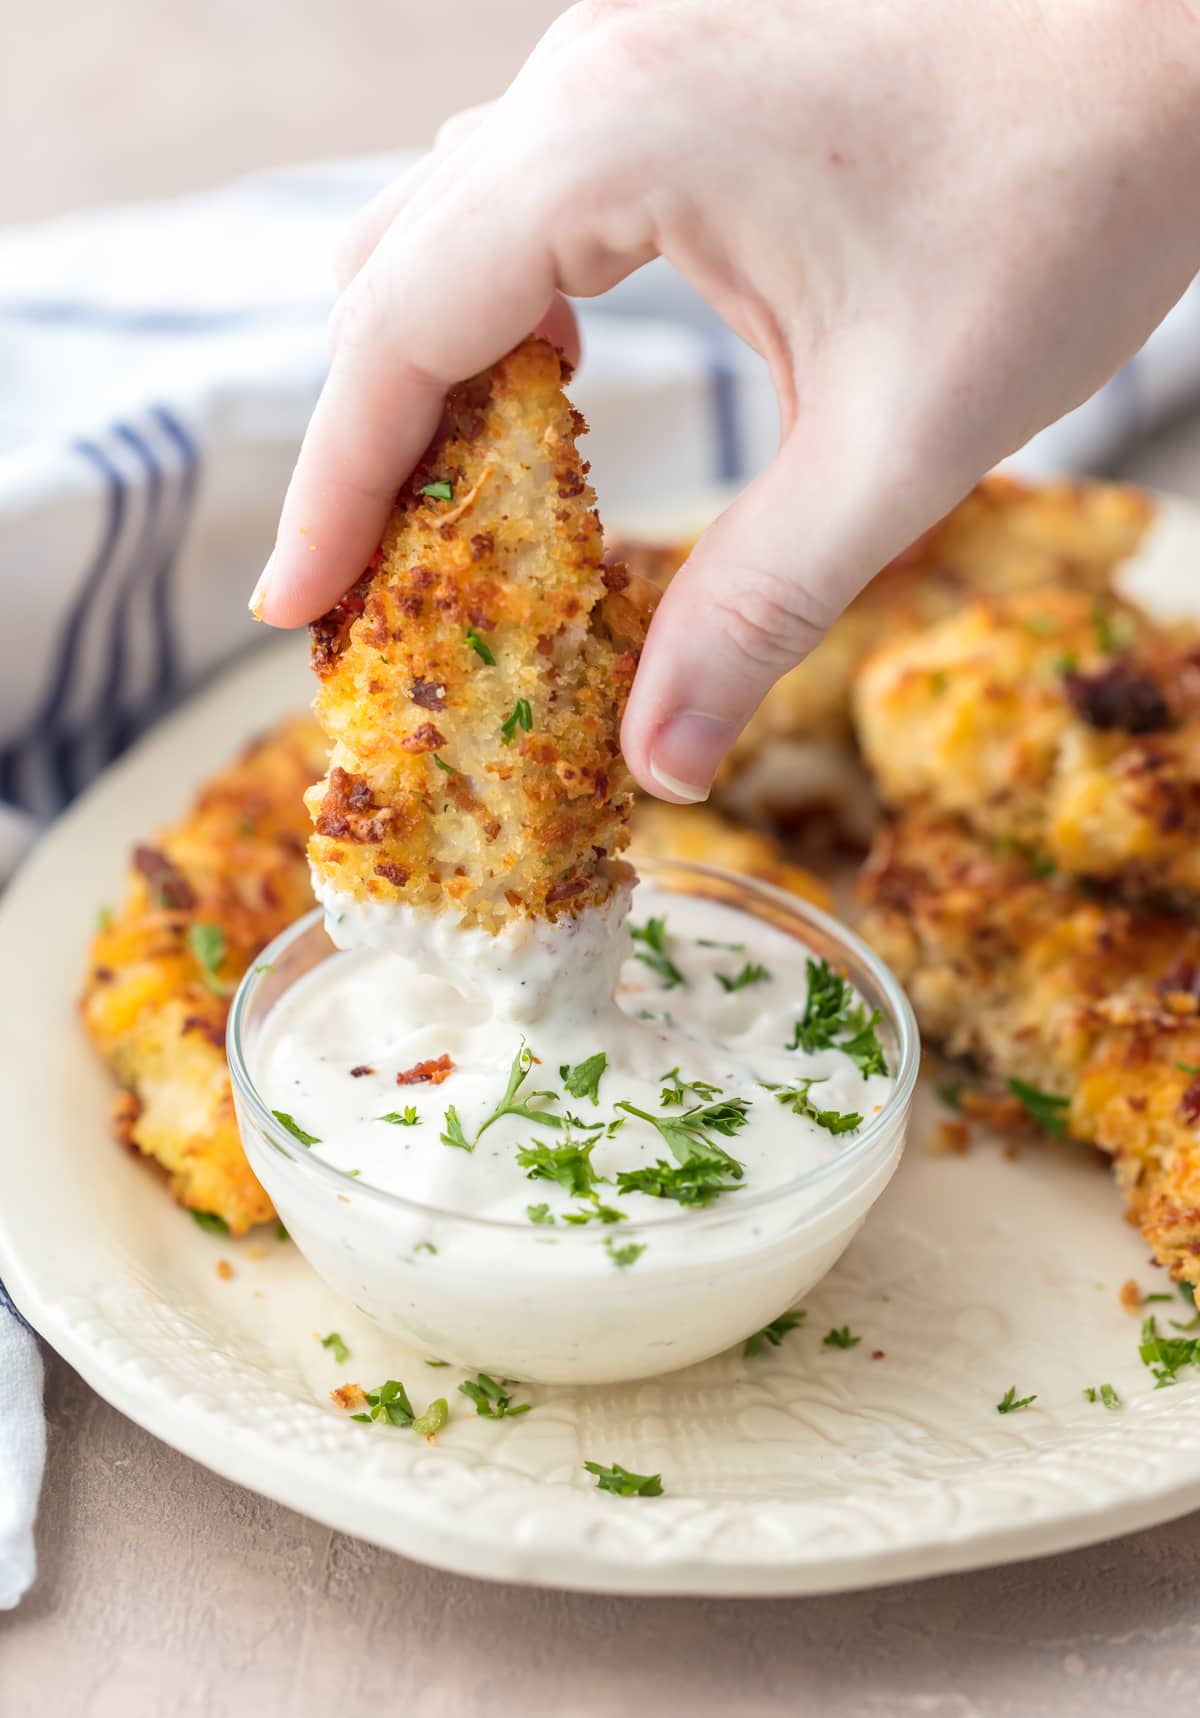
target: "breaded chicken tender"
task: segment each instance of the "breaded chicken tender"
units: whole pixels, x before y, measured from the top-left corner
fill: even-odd
[[[1035,1120],[1111,1154],[1120,1186],[1154,1255],[1177,1279],[1200,1283],[1200,924],[1092,898],[1064,880],[1044,877],[1023,856],[983,843],[959,821],[918,807],[881,831],[859,886],[866,914],[860,928],[901,979],[913,1003],[924,1036],[953,1056],[966,1057],[988,1076],[1023,1082],[1016,1092]]]
[[[561,392],[568,366],[547,342],[531,338],[484,374],[452,390],[436,440],[400,495],[379,551],[350,593],[312,628],[313,664],[321,684],[313,707],[333,746],[328,775],[308,797],[315,828],[309,849],[318,894],[453,913],[459,923],[495,933],[513,919],[559,919],[604,902],[626,869],[617,857],[626,844],[633,790],[619,751],[619,725],[654,597],[650,587],[603,563],[600,526],[575,439],[586,427]]]
[[[816,741],[848,752],[851,739],[851,687],[863,658],[887,640],[957,612],[973,594],[1020,592],[1052,584],[1098,597],[1108,593],[1116,570],[1135,552],[1153,516],[1152,504],[1140,491],[1120,486],[1078,483],[1028,486],[1000,474],[985,478],[959,506],[881,572],[852,603],[811,655],[776,684],[737,742],[716,783],[719,798],[741,777],[744,790],[736,795],[738,807],[783,819],[799,805],[828,798],[827,771],[811,756],[789,748],[794,741]],[[695,539],[689,538],[670,546],[615,540],[611,553],[662,587],[682,563]],[[752,781],[747,773],[761,770],[760,780]]]
[[[885,646],[863,666],[854,692],[861,749],[885,800],[896,805],[923,800],[965,818],[981,835],[1027,848],[1048,868],[1119,885],[1130,896],[1194,905],[1200,897],[1200,633],[1156,626],[1133,612],[1073,591],[1044,590],[974,603],[961,614]]]
[[[86,1031],[125,1089],[114,1105],[114,1129],[119,1140],[161,1164],[174,1197],[193,1210],[219,1217],[235,1235],[273,1216],[273,1208],[245,1160],[234,1115],[223,1041],[230,997],[244,971],[264,945],[313,904],[304,847],[309,825],[302,795],[324,768],[325,739],[310,718],[300,716],[256,743],[204,787],[188,815],[149,844],[135,848],[123,906],[103,923],[93,939],[81,1010]]]
[[[640,799],[634,809],[631,857],[636,861],[641,854],[651,858],[675,859],[722,869],[769,883],[827,910],[832,908],[832,893],[828,885],[812,872],[787,860],[776,840],[761,832],[737,824],[705,805],[677,806],[650,799]]]

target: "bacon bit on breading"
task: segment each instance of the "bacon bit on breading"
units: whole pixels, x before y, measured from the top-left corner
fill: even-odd
[[[424,753],[436,751],[446,744],[445,737],[435,725],[427,722],[421,724],[409,735],[399,741],[400,749],[412,753]]]
[[[357,1383],[348,1383],[330,1390],[330,1398],[336,1406],[347,1411],[360,1410],[366,1406],[366,1395],[361,1385]]]
[[[378,861],[374,867],[374,874],[382,877],[398,888],[404,887],[408,882],[410,873],[407,868],[401,865],[387,861]]]
[[[397,1074],[396,1083],[401,1086],[420,1083],[430,1083],[436,1085],[443,1083],[455,1069],[455,1064],[448,1053],[444,1053],[435,1059],[430,1059],[417,1063],[410,1069]]]
[[[445,707],[446,697],[446,689],[444,685],[418,677],[413,680],[411,691],[412,700],[421,707],[432,710],[440,710]]]
[[[140,845],[134,848],[133,861],[135,869],[143,875],[161,905],[171,910],[188,910],[196,904],[196,898],[191,886],[171,861],[160,851],[150,846]]]
[[[232,1280],[235,1274],[232,1264],[226,1259],[223,1258],[218,1260],[215,1267],[217,1277],[223,1281],[228,1281]]]
[[[134,1138],[134,1129],[142,1113],[142,1103],[133,1091],[122,1091],[114,1101],[111,1113],[111,1131],[116,1142],[131,1151],[137,1151],[138,1147]]]
[[[360,1064],[350,1069],[350,1075],[354,1078],[360,1078],[366,1076],[373,1075],[375,1071],[374,1067],[364,1064]]]
[[[185,1035],[191,1032],[196,1033],[208,1041],[215,1049],[224,1050],[226,1042],[224,1024],[199,1014],[191,1014],[185,1017],[180,1032]]]
[[[1132,1278],[1126,1280],[1120,1287],[1118,1295],[1119,1301],[1124,1310],[1135,1315],[1140,1312],[1143,1302],[1142,1292],[1137,1282]]]

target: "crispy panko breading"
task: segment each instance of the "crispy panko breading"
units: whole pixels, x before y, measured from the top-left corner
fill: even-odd
[[[718,781],[719,795],[771,748],[785,749],[780,763],[752,794],[759,811],[770,818],[809,800],[811,759],[786,757],[787,742],[817,739],[847,750],[851,735],[851,685],[864,657],[888,639],[956,612],[976,592],[1020,592],[1052,584],[1097,596],[1107,593],[1117,568],[1134,553],[1153,515],[1150,501],[1134,488],[1069,482],[1031,488],[1003,475],[985,478],[959,506],[881,572],[854,601],[807,660],[777,683],[734,747]],[[615,541],[612,552],[662,587],[683,561],[694,538],[671,546]]]
[[[306,715],[283,724],[206,784],[188,814],[149,845],[135,848],[123,905],[95,934],[81,1006],[85,1029],[124,1087],[113,1108],[117,1138],[162,1165],[175,1198],[191,1209],[220,1217],[236,1235],[274,1215],[271,1203],[249,1169],[236,1126],[224,1048],[229,999],[239,978],[264,945],[313,904],[304,847],[310,825],[301,796],[323,769],[326,745],[318,727]]]
[[[982,835],[1028,848],[1046,865],[1070,874],[1120,884],[1125,894],[1193,904],[1200,895],[1200,633],[1162,628],[1132,612],[1075,592],[1047,590],[973,603],[961,614],[882,648],[863,668],[855,688],[855,704],[861,748],[885,800],[895,804],[924,799],[964,818]]]
[[[1041,876],[1025,857],[984,844],[959,821],[916,808],[882,830],[860,884],[866,915],[861,929],[905,984],[925,1036],[952,1055],[967,1057],[987,1074],[1033,1087],[1034,1110],[1113,1156],[1118,1181],[1156,1258],[1178,1279],[1200,1282],[1200,924],[1092,898],[1065,880]]]
[[[604,901],[625,869],[616,857],[626,844],[633,790],[619,750],[619,727],[653,599],[652,588],[603,562],[600,526],[575,439],[586,427],[561,390],[569,368],[550,344],[531,338],[487,372],[451,391],[439,434],[400,496],[378,554],[349,594],[313,628],[313,665],[321,681],[314,708],[333,745],[328,777],[308,797],[316,831],[308,848],[318,886],[357,899],[453,911],[461,922],[494,931],[515,918],[558,918]]]
[[[641,798],[634,809],[631,856],[636,863],[638,856],[689,861],[718,868],[765,881],[805,899],[827,911],[832,905],[832,893],[827,884],[812,872],[786,860],[777,841],[759,831],[740,826],[705,805],[678,806]]]

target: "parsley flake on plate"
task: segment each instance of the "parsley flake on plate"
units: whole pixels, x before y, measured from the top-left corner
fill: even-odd
[[[1179,1371],[1186,1365],[1200,1365],[1200,1338],[1177,1337],[1173,1338],[1164,1337],[1158,1331],[1156,1318],[1152,1315],[1143,1321],[1138,1354],[1155,1379],[1156,1389],[1177,1384]]]
[[[531,1411],[533,1403],[514,1403],[506,1386],[517,1386],[517,1381],[512,1379],[497,1379],[480,1371],[473,1380],[465,1380],[458,1385],[459,1392],[473,1402],[478,1416],[490,1419],[513,1417]]]
[[[404,1385],[396,1380],[388,1380],[375,1389],[365,1392],[367,1410],[350,1416],[356,1421],[388,1424],[401,1429],[410,1429],[416,1417]]]
[[[1070,1104],[1070,1099],[1050,1093],[1013,1076],[1007,1082],[1008,1090],[1023,1106],[1033,1121],[1046,1132],[1058,1138],[1065,1138],[1067,1130],[1066,1114]]]
[[[822,1338],[822,1345],[847,1350],[859,1344],[863,1338],[852,1334],[848,1326],[833,1328]]]
[[[643,945],[635,951],[635,958],[655,972],[662,982],[662,988],[670,989],[688,984],[685,976],[670,958],[667,952],[666,917],[651,917],[644,926],[630,926],[630,933],[634,941]]]
[[[776,1347],[780,1346],[786,1335],[803,1324],[807,1315],[805,1309],[789,1309],[768,1323],[764,1328],[750,1336],[744,1343],[743,1354],[747,1357],[754,1357],[762,1353],[766,1344]]]
[[[996,1403],[996,1411],[1002,1415],[1023,1410],[1037,1400],[1036,1394],[1019,1399],[1016,1394],[1016,1385],[1008,1388],[1000,1402]]]
[[[331,1351],[336,1364],[343,1365],[350,1357],[350,1350],[339,1333],[331,1332],[320,1339],[321,1347]]]
[[[377,1120],[395,1125],[410,1127],[419,1124],[420,1119],[415,1106],[406,1106],[402,1112],[393,1111],[376,1118]]]
[[[526,1214],[530,1222],[536,1225],[554,1225],[555,1219],[547,1202],[526,1205]]]
[[[714,977],[727,994],[736,992],[755,984],[770,980],[772,975],[766,967],[758,963],[747,962],[733,978],[719,972],[714,973]]]
[[[661,1474],[639,1475],[617,1463],[607,1466],[591,1461],[583,1463],[584,1470],[596,1477],[596,1489],[623,1497],[652,1497],[662,1495],[663,1490]]]
[[[206,1212],[193,1209],[190,1214],[197,1226],[206,1232],[216,1234],[229,1235],[228,1223],[217,1213]]]
[[[301,1127],[289,1113],[279,1110],[272,1110],[272,1114],[282,1127],[307,1148],[322,1142],[319,1138],[308,1133]]]
[[[1097,1387],[1085,1387],[1083,1394],[1086,1401],[1094,1404],[1098,1399],[1107,1410],[1118,1410],[1122,1405],[1119,1395],[1111,1384],[1105,1383]]]
[[[501,725],[501,740],[504,745],[511,745],[519,729],[527,733],[532,730],[532,712],[528,699],[520,698],[515,703],[511,712]]]

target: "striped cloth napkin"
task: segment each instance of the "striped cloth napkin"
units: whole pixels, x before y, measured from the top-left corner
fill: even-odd
[[[87,214],[0,233],[0,579],[6,614],[0,693],[0,881],[43,823],[187,690],[256,642],[245,603],[270,546],[284,487],[325,367],[333,247],[349,215],[412,159],[390,155],[256,175],[202,196]],[[778,427],[766,369],[664,265],[656,263],[582,311],[586,361],[571,391],[591,424],[588,451],[607,517],[629,523],[664,516],[668,503],[738,483],[770,458]],[[1017,463],[1029,473],[1098,468],[1141,430],[1200,392],[1200,287],[1193,287],[1138,356],[1104,390],[1027,447]],[[0,1301],[0,1607],[15,1604],[32,1576],[31,1528],[42,1462],[40,1364],[32,1339]]]

